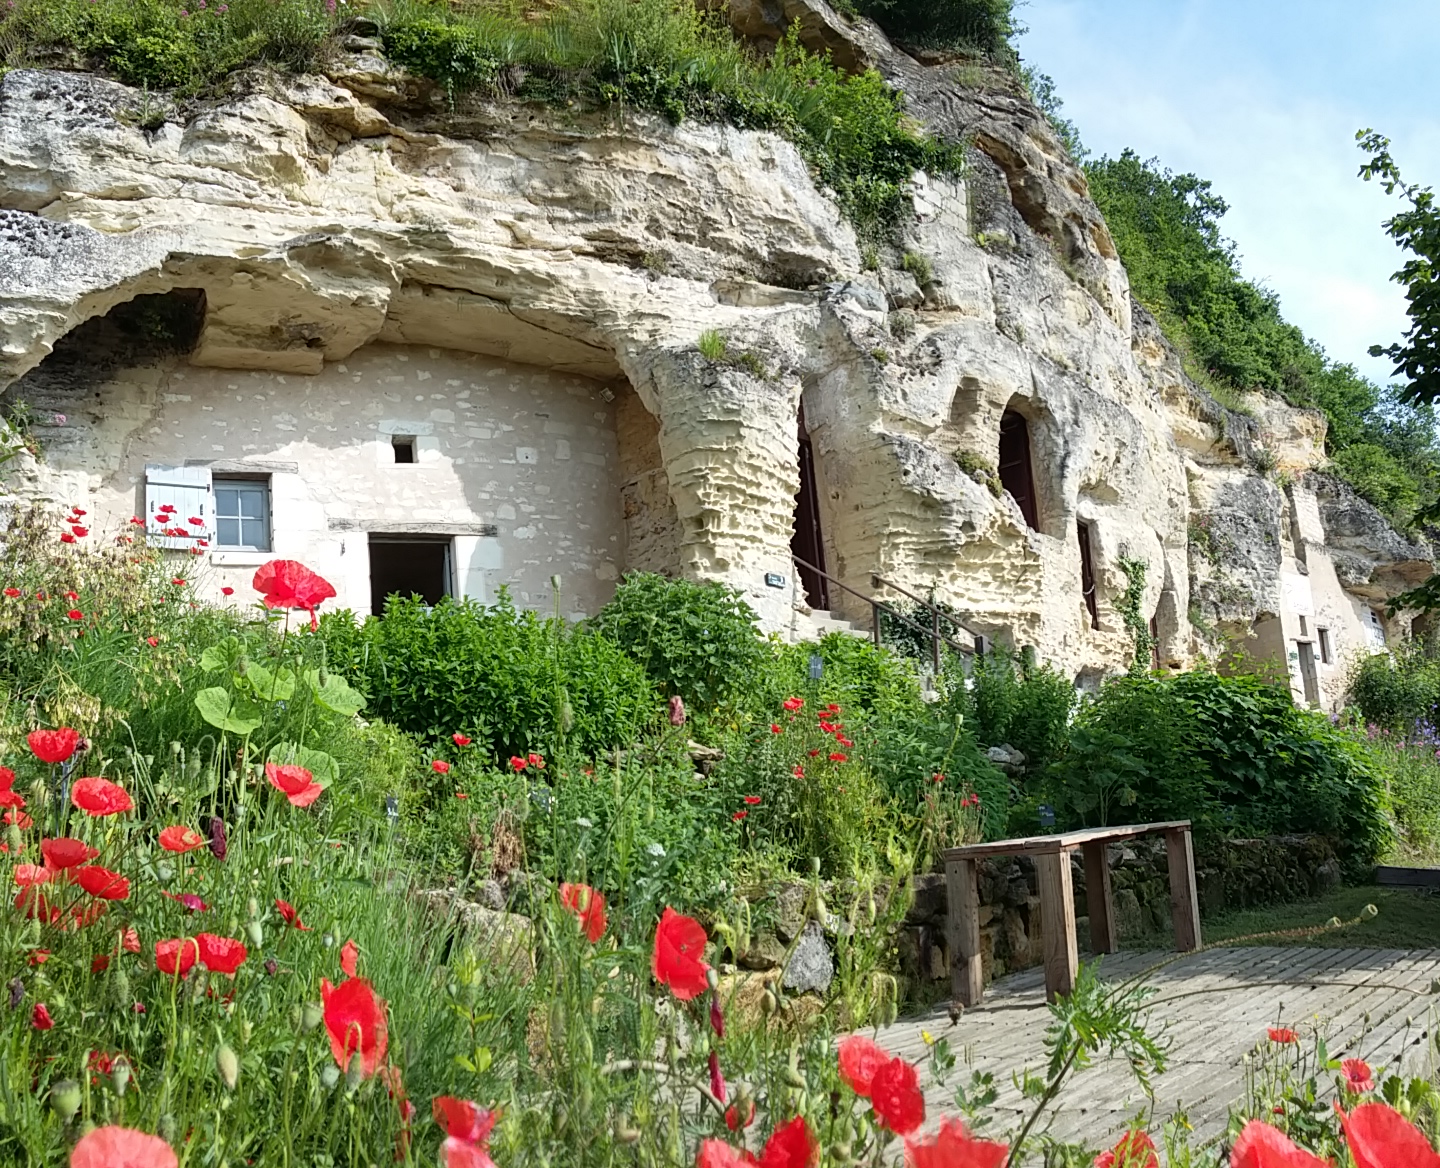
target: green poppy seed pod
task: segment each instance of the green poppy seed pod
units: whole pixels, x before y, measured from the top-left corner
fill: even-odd
[[[264,935],[263,928],[259,920],[255,919],[250,919],[246,925],[246,934],[253,945],[258,949],[263,947],[263,939]]]
[[[778,1001],[773,991],[767,988],[761,998],[761,1008],[762,1014],[768,1017],[774,1014],[778,1007]]]
[[[1367,919],[1372,919],[1378,915],[1378,909],[1373,903],[1369,903],[1364,906],[1361,915]]]
[[[817,889],[813,904],[813,919],[822,924],[828,919],[828,909],[825,900]]]
[[[353,1092],[358,1089],[364,1077],[362,1056],[358,1050],[350,1059],[345,1076],[345,1080],[347,1092]]]
[[[217,1049],[215,1057],[216,1067],[227,1090],[234,1091],[238,1082],[239,1072],[239,1061],[235,1051],[227,1044],[223,1044]]]
[[[327,1090],[333,1090],[340,1078],[340,1073],[337,1067],[332,1064],[328,1064],[322,1068],[320,1075],[320,1080],[323,1087]]]
[[[111,1075],[111,1084],[117,1095],[123,1098],[131,1077],[131,1068],[127,1059],[118,1059],[112,1064]]]
[[[561,708],[561,726],[563,731],[568,733],[573,729],[575,718],[574,713],[574,709],[570,701],[567,699],[563,701]]]
[[[174,869],[172,865],[167,862],[162,861],[157,864],[156,869],[158,877],[162,883],[167,883],[174,878]]]
[[[288,1016],[290,1026],[297,1031],[301,1029],[302,1015],[302,1008],[298,1005],[293,1005],[289,1011]]]
[[[259,914],[259,905],[256,897],[251,897],[247,899],[247,916],[252,919],[258,918]]]
[[[161,1115],[157,1128],[157,1133],[167,1142],[173,1144],[178,1133],[178,1126],[174,1117],[171,1113],[167,1112]]]
[[[127,974],[121,969],[117,968],[111,976],[111,987],[114,1000],[117,1005],[124,1006],[129,1006],[132,1000],[131,987]]]
[[[63,1123],[69,1123],[81,1106],[82,1092],[79,1083],[74,1080],[67,1079],[55,1083],[51,1089],[49,1099],[51,1108]]]
[[[812,874],[818,877],[821,870],[821,862],[819,856],[811,857],[811,868]]]
[[[334,947],[335,943],[335,938],[332,933],[326,932],[321,939],[323,947],[328,949]]]
[[[872,891],[868,897],[866,907],[865,913],[867,925],[873,926],[877,918],[877,908],[875,898]]]
[[[18,854],[23,845],[23,838],[17,823],[13,822],[7,825],[6,835],[7,845],[12,855]]]
[[[240,1029],[241,1033],[242,1044],[248,1045],[253,1034],[254,1028],[254,1023],[247,1019],[242,1021]]]
[[[706,974],[706,979],[708,987],[713,991],[718,990],[719,980],[719,974],[713,966],[707,969]]]
[[[321,1006],[311,1003],[304,1006],[301,1012],[301,1033],[310,1033],[318,1027],[323,1019],[323,1010]]]
[[[830,1156],[838,1168],[846,1168],[853,1160],[853,1145],[848,1142],[838,1141],[830,1146]]]
[[[178,741],[171,740],[170,749],[172,756],[177,758],[181,756],[183,752],[183,745]]]
[[[577,1093],[577,1102],[581,1115],[587,1114],[591,1109],[593,1102],[593,1089],[588,1079],[582,1082]]]
[[[790,1065],[786,1067],[783,1075],[783,1079],[786,1084],[798,1090],[803,1089],[806,1085],[806,1081],[795,1066]]]

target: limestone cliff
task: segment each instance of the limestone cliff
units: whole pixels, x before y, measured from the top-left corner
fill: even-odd
[[[1154,624],[1162,664],[1188,665],[1226,629],[1246,634],[1256,652],[1289,661],[1297,692],[1311,697],[1297,650],[1321,619],[1331,639],[1315,699],[1334,701],[1345,655],[1374,643],[1378,600],[1429,570],[1428,552],[1397,537],[1373,511],[1311,472],[1323,463],[1323,419],[1260,400],[1247,416],[1226,412],[1191,384],[1152,319],[1131,303],[1125,272],[1084,180],[1040,112],[1009,85],[919,61],[815,0],[734,0],[729,10],[740,33],[764,41],[798,20],[805,40],[846,66],[879,68],[931,132],[971,144],[963,181],[916,175],[908,238],[876,265],[791,145],[776,136],[618,112],[579,115],[515,103],[447,100],[359,44],[322,78],[243,74],[221,98],[183,108],[89,75],[15,70],[0,79],[0,390],[34,405],[46,458],[22,468],[19,490],[114,517],[143,507],[147,464],[161,462],[279,475],[298,519],[272,535],[338,575],[344,603],[369,605],[358,533],[422,529],[464,537],[457,589],[487,598],[501,582],[542,604],[549,574],[582,575],[576,611],[593,611],[618,571],[639,567],[727,580],[746,591],[768,627],[804,634],[810,627],[791,561],[802,401],[828,571],[866,594],[874,573],[955,604],[974,631],[1035,650],[1084,682],[1123,666],[1132,642],[1116,603],[1127,585],[1122,559],[1147,565],[1140,617]],[[118,348],[96,321],[158,294],[195,307],[192,336],[162,352]],[[371,481],[394,434],[417,440],[425,478],[398,488]],[[1029,449],[1030,500],[1001,489],[1002,419]],[[707,360],[696,344],[707,329],[723,334],[729,357]],[[249,561],[215,552],[217,575]]]

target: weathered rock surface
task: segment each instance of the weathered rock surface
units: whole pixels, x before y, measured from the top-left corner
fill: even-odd
[[[817,922],[811,921],[804,928],[793,948],[783,973],[782,984],[785,989],[798,993],[826,993],[834,976],[834,960],[823,931]]]

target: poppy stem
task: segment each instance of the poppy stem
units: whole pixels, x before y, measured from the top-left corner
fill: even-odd
[[[600,1069],[602,1077],[629,1071],[644,1071],[669,1076],[678,1074],[665,1063],[649,1060],[627,1059],[608,1062]],[[723,1118],[725,1106],[703,1083],[694,1082],[690,1085],[712,1105]]]

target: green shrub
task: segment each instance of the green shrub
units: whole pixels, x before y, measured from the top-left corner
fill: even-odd
[[[536,750],[552,755],[565,745],[589,756],[632,737],[653,720],[654,696],[640,668],[611,642],[596,632],[515,608],[505,595],[494,608],[447,598],[431,609],[415,598],[393,598],[384,616],[358,623],[350,613],[330,614],[320,622],[331,665],[368,695],[367,709],[428,742],[442,742],[458,731],[486,742],[500,760]]]
[[[1083,704],[1073,724],[1068,752],[1049,771],[1049,795],[1066,826],[1189,818],[1198,832],[1252,835],[1314,833],[1332,837],[1351,862],[1372,861],[1388,843],[1390,830],[1385,814],[1384,783],[1361,741],[1316,712],[1296,709],[1287,689],[1249,676],[1227,677],[1198,671],[1162,677],[1133,675],[1107,683],[1098,697]]]
[[[968,49],[1008,63],[1014,61],[1015,55],[1010,39],[1019,32],[1013,16],[1014,0],[838,0],[837,8],[871,18],[891,37],[905,44],[922,47]]]
[[[1352,667],[1348,684],[1348,700],[1367,723],[1389,730],[1407,734],[1425,722],[1434,727],[1440,717],[1440,661],[1418,644],[1413,643],[1392,654],[1375,654],[1362,657]]]
[[[1076,692],[1070,680],[1048,665],[1037,665],[1031,656],[1016,657],[999,647],[973,661],[971,686],[953,689],[960,712],[969,713],[978,743],[984,746],[1009,745],[1025,754],[1030,767],[1038,770],[1058,758],[1065,748],[1068,722],[1076,703]]]
[[[593,620],[593,628],[626,652],[665,695],[678,695],[697,710],[714,707],[749,684],[767,654],[756,626],[757,617],[739,592],[716,582],[699,583],[671,579],[652,573],[630,573],[625,576],[612,599]]]

